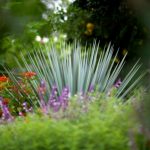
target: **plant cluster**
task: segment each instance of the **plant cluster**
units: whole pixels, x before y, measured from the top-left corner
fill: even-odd
[[[29,149],[58,149],[87,149],[91,150],[96,149],[110,149],[119,150],[123,148],[124,150],[128,150],[132,148],[132,138],[130,138],[130,132],[133,130],[137,132],[139,128],[137,122],[131,117],[132,111],[132,103],[123,103],[118,99],[114,97],[107,97],[97,92],[89,96],[93,97],[89,100],[86,98],[76,96],[70,99],[69,106],[66,111],[56,112],[51,116],[44,115],[44,116],[39,115],[39,113],[35,113],[31,114],[26,117],[21,117],[17,118],[15,122],[7,125],[0,125],[0,139],[1,141],[0,148],[17,149],[21,147],[26,150]]]
[[[99,46],[94,43],[91,49],[82,47],[77,42],[72,45],[68,45],[62,43],[58,54],[57,45],[50,45],[45,47],[45,50],[38,50],[29,54],[27,61],[23,54],[22,57],[22,61],[16,60],[18,67],[17,71],[12,71],[5,67],[7,75],[0,76],[0,132],[1,130],[0,140],[3,141],[0,148],[7,147],[8,150],[11,148],[6,146],[6,141],[12,149],[18,149],[21,142],[24,146],[24,149],[78,149],[88,149],[90,150],[98,148],[103,149],[116,149],[120,150],[123,147],[127,150],[134,147],[134,143],[139,140],[143,144],[141,141],[138,124],[135,120],[129,119],[129,115],[133,114],[132,111],[132,98],[128,99],[130,91],[135,87],[143,75],[139,75],[134,82],[134,76],[138,73],[140,66],[137,62],[123,79],[118,78],[122,70],[125,62],[125,55],[122,61],[116,63],[117,53],[113,55],[113,47],[109,44],[101,53]],[[20,137],[23,132],[29,133]],[[35,133],[35,139],[31,138]],[[11,141],[15,136],[15,141]],[[93,140],[95,136],[98,140]],[[43,138],[42,142],[38,142],[42,138]],[[9,127],[9,133],[6,131]],[[135,136],[132,133],[134,130]],[[26,144],[31,142],[33,144]],[[4,128],[2,127],[7,123]]]
[[[2,117],[5,113],[3,107],[9,107],[12,115],[17,116],[25,116],[27,112],[31,112],[39,107],[44,114],[49,114],[50,111],[55,112],[61,111],[65,111],[69,104],[68,100],[70,96],[79,95],[83,97],[87,96],[89,92],[93,91],[97,91],[104,94],[106,96],[114,96],[122,99],[126,97],[131,90],[139,81],[142,77],[142,74],[133,82],[134,77],[137,73],[140,67],[138,62],[133,66],[129,72],[124,78],[123,80],[119,79],[119,75],[124,65],[125,61],[125,55],[121,63],[114,63],[117,56],[117,52],[113,57],[113,48],[110,44],[99,54],[100,47],[94,43],[90,51],[88,47],[83,49],[78,42],[74,43],[73,45],[67,45],[63,42],[60,47],[61,51],[59,56],[56,45],[51,45],[47,46],[45,51],[40,50],[28,55],[28,61],[22,54],[22,63],[17,58],[16,61],[20,70],[19,72],[13,72],[5,67],[8,77],[4,75],[0,77],[1,97],[1,103]],[[5,105],[2,105],[4,103],[5,99],[9,99],[9,103]],[[87,97],[88,100],[91,97]]]

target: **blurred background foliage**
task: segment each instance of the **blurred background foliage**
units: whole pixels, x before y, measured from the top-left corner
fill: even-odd
[[[149,1],[143,0],[83,0],[40,0],[1,0],[0,4],[0,63],[3,64],[7,63],[13,67],[14,65],[13,56],[19,56],[20,52],[24,54],[28,52],[40,45],[45,45],[41,38],[47,38],[46,43],[49,41],[57,42],[65,38],[68,42],[72,42],[75,39],[80,40],[83,45],[87,44],[89,45],[95,40],[100,41],[102,47],[110,41],[114,44],[115,50],[120,49],[119,52],[120,58],[128,51],[128,62],[132,61],[137,58],[142,57],[143,61],[147,66],[149,63],[149,51],[150,43],[149,45],[150,35],[150,5]],[[35,37],[40,36],[40,39],[38,38]]]
[[[64,31],[67,33],[68,39],[71,42],[75,37],[81,39],[83,44],[87,43],[91,43],[95,39],[101,42],[101,46],[102,46],[111,41],[114,45],[116,50],[120,47],[120,56],[126,49],[128,52],[131,60],[136,57],[140,57],[141,55],[146,54],[144,47],[150,39],[150,25],[146,22],[150,16],[148,11],[148,4],[146,4],[147,12],[144,12],[136,11],[137,6],[136,1],[118,0],[77,0],[68,7],[68,11],[67,13],[68,19],[65,23]],[[145,6],[139,8],[139,9],[145,11]],[[145,1],[140,3],[146,3]]]
[[[46,0],[45,1],[37,0],[1,0],[0,3],[0,63],[3,64],[7,63],[8,64],[13,68],[15,63],[13,58],[14,56],[18,56],[19,57],[20,52],[25,53],[30,52],[33,48],[40,45],[36,42],[35,37],[39,35],[42,37],[50,37],[52,32],[56,31],[59,27],[58,21],[60,16],[55,11],[58,9],[56,5],[54,7],[55,1],[51,1],[47,2]],[[64,4],[67,4],[67,0],[66,3],[64,0]],[[49,4],[51,4],[51,6],[49,9]]]
[[[0,30],[0,52],[1,62],[3,65],[6,61],[11,64],[13,59],[12,56],[14,56],[18,54],[18,52],[25,48],[24,45],[26,45],[26,43],[30,45],[32,42],[31,43],[31,38],[32,34],[30,34],[31,32],[34,33],[35,31],[31,26],[30,28],[29,24],[33,24],[34,21],[38,21],[42,19],[41,15],[45,9],[45,7],[41,1],[39,0],[32,0],[28,1],[24,0],[19,1],[17,0],[1,0],[0,3],[0,23],[1,21]],[[40,26],[40,25],[41,24],[37,25]]]

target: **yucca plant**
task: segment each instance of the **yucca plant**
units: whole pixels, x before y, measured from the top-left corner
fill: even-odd
[[[55,45],[51,44],[44,49],[40,49],[31,54],[32,53],[28,54],[28,62],[24,55],[22,55],[22,61],[16,60],[20,69],[20,72],[36,72],[36,78],[28,83],[31,85],[31,92],[32,90],[34,95],[39,101],[37,90],[39,86],[39,82],[44,80],[46,84],[46,96],[49,96],[51,90],[54,85],[58,88],[58,94],[62,94],[61,93],[64,87],[68,87],[71,95],[72,96],[79,93],[83,93],[84,94],[88,92],[91,87],[96,88],[99,92],[103,92],[107,95],[110,92],[116,81],[119,77],[120,73],[123,68],[125,63],[126,54],[120,62],[116,64],[115,60],[117,57],[118,51],[113,55],[113,47],[110,43],[103,51],[100,51],[99,44],[94,43],[90,48],[84,48],[77,42],[71,45],[66,44],[63,42],[60,47],[61,51],[58,51]],[[115,96],[120,98],[124,98],[130,90],[134,88],[142,77],[142,75],[138,76],[135,80],[134,78],[138,71],[141,66],[138,60],[122,81],[120,86],[116,88]],[[7,68],[5,68],[9,76],[16,85],[21,88],[16,75]],[[31,95],[25,95],[28,97],[32,100]]]

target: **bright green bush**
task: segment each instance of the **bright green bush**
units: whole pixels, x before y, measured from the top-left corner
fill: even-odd
[[[32,114],[27,117],[23,118],[17,118],[16,121],[7,125],[0,125],[0,139],[1,143],[0,145],[0,149],[15,150],[79,150],[77,149],[86,150],[96,150],[94,149],[103,150],[126,150],[130,149],[129,129],[130,131],[133,126],[134,121],[132,120],[131,113],[131,104],[127,103],[122,104],[119,99],[113,98],[104,98],[102,97],[90,103],[89,107],[87,112],[80,112],[80,109],[76,110],[73,108],[77,108],[74,102],[78,102],[73,100],[72,101],[70,115],[73,114],[73,110],[78,116],[73,118],[66,117],[59,119],[55,119],[51,117],[41,117],[38,115]]]

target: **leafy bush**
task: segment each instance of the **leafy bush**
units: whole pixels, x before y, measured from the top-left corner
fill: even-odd
[[[136,103],[134,104],[134,108],[136,112],[136,117],[138,120],[140,125],[139,126],[140,128],[139,133],[134,133],[136,136],[135,140],[137,144],[137,148],[138,146],[140,150],[150,150],[150,122],[149,118],[150,110],[150,105],[149,105],[150,103],[149,98],[150,94],[148,90],[144,90],[144,92],[142,88],[136,92],[137,97],[136,99]],[[141,92],[142,94],[142,95],[140,94]]]
[[[98,149],[102,150],[104,149],[119,150],[121,149],[126,150],[130,149],[130,141],[128,133],[132,128],[135,124],[131,115],[131,107],[130,103],[126,103],[122,104],[119,99],[113,98],[104,98],[102,95],[101,98],[95,100],[90,104],[87,113],[76,110],[80,107],[76,107],[75,104],[77,105],[77,99],[72,100],[70,115],[74,113],[79,117],[71,118],[65,117],[60,119],[58,118],[53,118],[45,116],[41,117],[38,115],[33,114],[26,117],[17,118],[17,120],[10,124],[0,126],[0,139],[1,143],[0,145],[0,149],[14,150],[18,149],[23,150],[36,150],[40,149],[45,150],[54,150],[52,149],[67,150],[86,149],[91,150]]]

